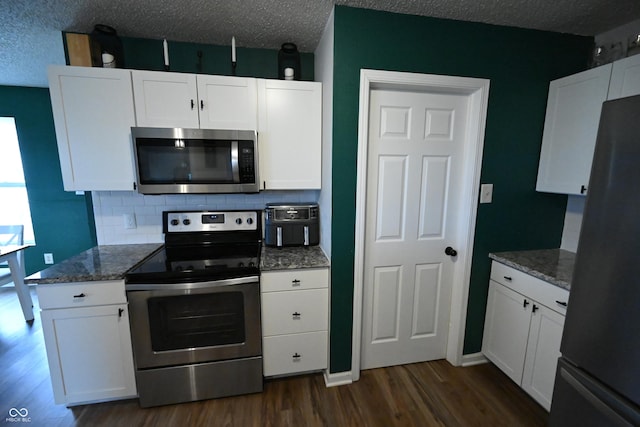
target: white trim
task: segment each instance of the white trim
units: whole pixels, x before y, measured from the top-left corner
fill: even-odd
[[[352,372],[348,371],[336,373],[330,373],[328,369],[324,371],[324,378],[326,387],[331,387],[338,386],[347,385],[352,383]]]
[[[479,194],[480,176],[489,90],[489,80],[473,78],[384,71],[361,69],[360,82],[357,171],[354,271],[353,327],[351,376],[354,382],[360,378],[361,354],[364,263],[366,188],[368,140],[369,95],[372,89],[397,89],[469,95],[469,121],[466,141],[472,148],[465,151],[463,170],[468,174],[463,181],[463,196],[462,209],[469,214],[468,218],[463,217],[459,226],[462,231],[460,242],[455,242],[460,249],[457,262],[461,264],[454,272],[447,351],[447,359],[453,366],[459,366],[463,361],[463,346],[476,217]]]
[[[475,353],[463,355],[462,357],[462,361],[461,366],[463,367],[467,367],[481,364],[488,363],[488,359],[480,352]]]

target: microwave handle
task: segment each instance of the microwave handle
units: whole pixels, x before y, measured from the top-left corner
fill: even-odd
[[[282,247],[283,245],[283,241],[282,243],[283,238],[282,233],[282,227],[278,226],[276,229],[276,246],[278,247]]]
[[[309,246],[309,226],[305,225],[304,228],[304,246]]]
[[[236,184],[240,182],[239,165],[238,142],[239,141],[231,141],[231,161],[233,180]]]

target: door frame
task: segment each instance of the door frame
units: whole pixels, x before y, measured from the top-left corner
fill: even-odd
[[[469,97],[469,111],[463,163],[462,208],[468,215],[462,215],[458,224],[460,239],[456,242],[451,242],[457,247],[459,255],[454,268],[446,359],[455,366],[462,365],[463,348],[474,237],[479,195],[480,177],[490,81],[486,79],[363,69],[361,69],[360,79],[356,202],[354,273],[353,324],[351,377],[353,382],[360,378],[363,310],[364,264],[368,142],[370,92],[375,89],[396,90],[408,90],[421,92],[465,95]]]

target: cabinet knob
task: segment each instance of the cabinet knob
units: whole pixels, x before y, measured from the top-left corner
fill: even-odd
[[[203,110],[204,110],[204,101],[202,100],[200,100],[200,109]]]
[[[294,362],[299,361],[301,357],[301,355],[296,352],[292,357]]]
[[[79,293],[81,294],[75,295],[74,294],[73,298],[83,298],[87,296],[83,293]]]
[[[530,303],[529,301],[525,299],[523,302],[523,308],[526,308]]]
[[[123,308],[119,308],[118,311],[118,316],[119,318],[122,317],[124,310]]]
[[[512,277],[508,276],[503,276],[504,279],[508,281],[512,281]]]
[[[566,301],[562,301],[556,300],[555,302],[559,305],[565,307],[567,307],[567,303]]]
[[[191,99],[190,102],[191,106],[191,110],[193,110],[195,106],[195,103],[193,99]]]
[[[535,304],[533,304],[532,311],[534,313],[540,308]]]
[[[580,194],[585,194],[587,191],[587,187],[586,187],[583,185],[582,185],[580,190]]]
[[[299,320],[301,316],[302,315],[298,312],[294,312],[293,314],[292,312],[292,316],[294,320]]]
[[[301,281],[297,279],[293,279],[295,280],[292,280],[292,286],[300,286]]]

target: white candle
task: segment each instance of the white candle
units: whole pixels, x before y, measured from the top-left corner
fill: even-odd
[[[236,52],[235,41],[235,37],[232,37],[232,49],[231,60],[234,64],[236,61]]]
[[[164,65],[167,66],[169,66],[168,46],[167,40],[165,38],[163,41],[164,63]]]

